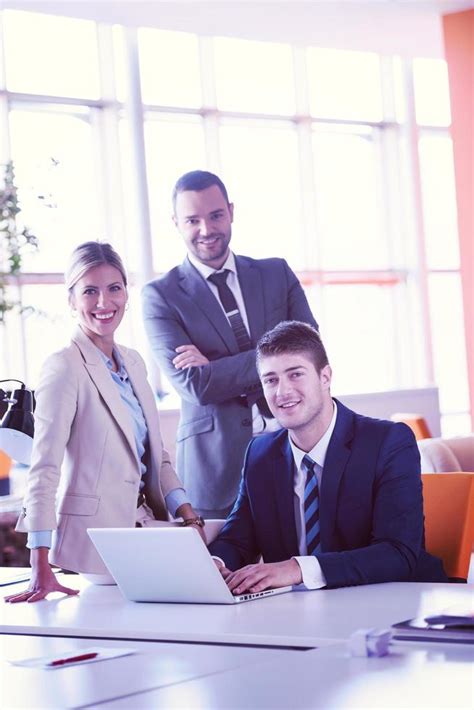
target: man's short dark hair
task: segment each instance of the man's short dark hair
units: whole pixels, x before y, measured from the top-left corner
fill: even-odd
[[[256,347],[257,365],[259,367],[260,360],[265,357],[289,353],[305,353],[312,361],[318,373],[329,364],[325,348],[318,331],[312,326],[306,323],[297,321],[282,321],[272,329],[264,334],[259,340]]]
[[[183,174],[177,181],[173,189],[172,200],[174,213],[176,210],[176,200],[179,193],[186,191],[201,191],[215,185],[219,188],[228,205],[229,203],[228,193],[225,186],[221,179],[216,175],[208,171],[196,170]]]

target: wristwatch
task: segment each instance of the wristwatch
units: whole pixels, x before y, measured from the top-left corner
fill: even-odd
[[[194,518],[184,519],[181,523],[181,527],[186,527],[192,525],[196,525],[201,528],[205,526],[205,520],[200,516],[198,516]]]

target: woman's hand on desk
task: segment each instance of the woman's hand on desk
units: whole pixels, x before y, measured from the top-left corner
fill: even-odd
[[[64,586],[59,583],[48,562],[48,548],[38,548],[31,551],[31,559],[32,573],[28,589],[23,592],[4,597],[6,602],[16,603],[25,601],[30,602],[35,602],[46,598],[49,593],[54,592],[60,592],[69,595],[79,594],[79,590],[75,590]]]

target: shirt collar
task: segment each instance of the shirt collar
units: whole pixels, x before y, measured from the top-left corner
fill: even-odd
[[[127,377],[127,374],[122,356],[121,355],[115,346],[113,349],[113,355],[116,361],[118,366],[118,370],[116,374],[123,378]],[[94,344],[101,358],[108,368],[110,370],[113,372],[113,361],[98,348]]]
[[[321,438],[312,449],[308,452],[303,451],[297,447],[291,439],[289,432],[288,435],[289,441],[297,470],[301,467],[302,460],[306,454],[307,454],[323,469],[329,443],[335,426],[337,415],[337,404],[333,399],[333,415],[330,423],[326,431]]]
[[[220,269],[214,269],[205,264],[201,262],[192,254],[188,252],[188,259],[192,264],[206,281],[210,275],[221,272],[225,269],[227,269],[233,273],[236,274],[235,256],[232,251],[229,251],[229,254],[225,262]]]

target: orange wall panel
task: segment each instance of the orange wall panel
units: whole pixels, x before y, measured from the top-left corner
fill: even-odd
[[[453,140],[456,182],[458,218],[465,329],[472,427],[474,431],[474,10],[464,11],[443,16],[443,30],[445,46],[445,54],[448,65],[452,119],[451,131]]]

